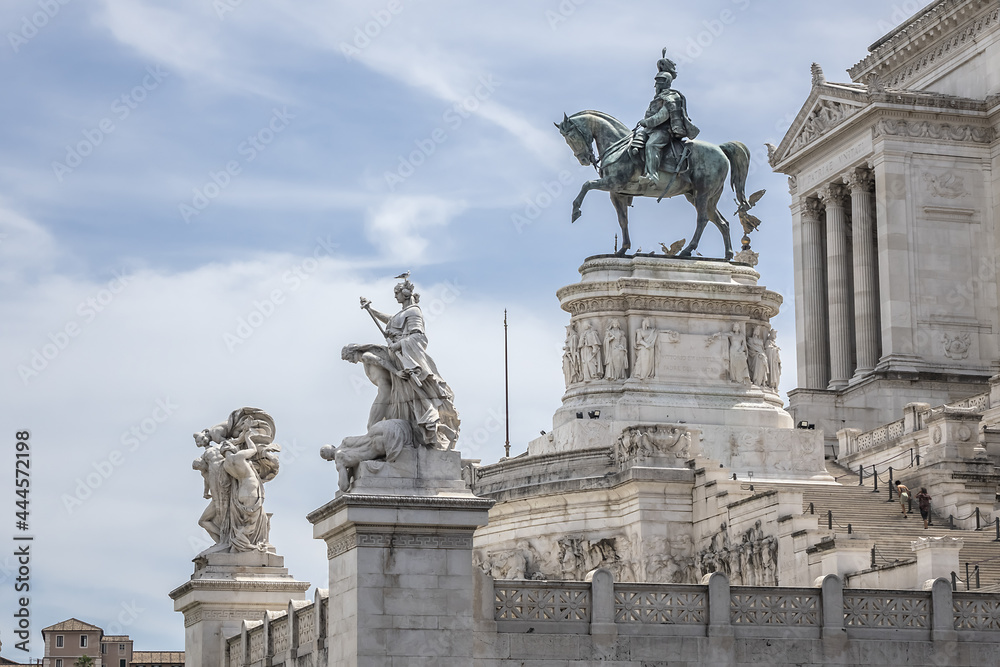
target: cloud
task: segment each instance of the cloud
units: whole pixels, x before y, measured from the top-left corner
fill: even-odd
[[[0,284],[12,283],[17,278],[29,273],[33,274],[49,269],[57,257],[58,253],[56,244],[52,234],[38,223],[6,207],[0,199]]]
[[[407,266],[421,264],[438,259],[427,253],[433,241],[429,236],[433,229],[446,227],[452,219],[466,209],[466,203],[431,196],[411,197],[398,196],[389,198],[368,213],[365,227],[366,235],[383,257]]]

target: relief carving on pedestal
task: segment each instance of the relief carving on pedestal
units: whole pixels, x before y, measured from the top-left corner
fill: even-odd
[[[709,546],[699,552],[698,557],[702,575],[717,572],[725,574],[733,585],[764,586],[777,586],[777,557],[778,544],[775,536],[764,536],[759,518],[751,528],[741,533],[735,541],[730,538],[728,525],[724,522],[712,537]]]
[[[691,432],[684,427],[653,425],[651,426],[634,426],[626,428],[615,442],[612,449],[612,456],[620,469],[624,469],[629,461],[641,461],[658,454],[683,460],[689,459],[691,447]]]
[[[729,380],[748,386],[752,383],[748,362],[748,356],[747,339],[741,323],[737,322],[733,324],[731,332],[719,332],[706,338],[706,347],[723,338],[726,342],[725,349],[725,358],[724,362],[728,370]]]
[[[582,377],[583,381],[591,381],[603,378],[602,347],[601,339],[589,321],[584,323],[579,342],[579,352]]]
[[[563,370],[567,388],[571,384],[583,381],[580,352],[579,337],[577,333],[575,324],[571,324],[566,327],[567,334],[563,349]]]

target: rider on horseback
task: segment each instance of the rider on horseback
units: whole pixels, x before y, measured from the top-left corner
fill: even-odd
[[[700,132],[687,115],[686,101],[683,95],[669,86],[676,77],[676,64],[665,56],[664,48],[664,57],[657,61],[658,72],[655,76],[655,96],[648,108],[644,118],[638,123],[645,131],[639,128],[638,133],[646,134],[645,145],[645,176],[654,182],[658,181],[658,174],[663,149],[669,146],[672,159],[666,166],[668,171],[680,171],[682,167],[681,139],[694,139]]]

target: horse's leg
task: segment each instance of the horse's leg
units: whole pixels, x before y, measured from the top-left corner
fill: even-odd
[[[722,216],[717,207],[722,194],[722,189],[720,188],[719,192],[709,200],[710,219],[717,227],[721,233],[724,241],[725,255],[725,260],[731,260],[734,255],[731,240],[730,223]]]
[[[628,208],[631,198],[630,196],[615,192],[611,192],[610,196],[618,217],[618,221],[622,231],[622,245],[616,254],[619,256],[624,256],[626,252],[631,246],[628,231]]]
[[[606,189],[604,179],[586,181],[582,186],[578,196],[574,199],[573,203],[572,218],[571,222],[574,222],[582,216],[581,205],[588,191],[592,189]]]
[[[694,203],[697,213],[697,219],[696,228],[692,238],[688,245],[677,255],[680,257],[690,257],[693,251],[697,249],[702,234],[709,220],[708,207],[709,196],[697,190],[694,194]]]

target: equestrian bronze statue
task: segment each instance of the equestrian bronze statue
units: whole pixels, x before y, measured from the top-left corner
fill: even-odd
[[[697,247],[707,223],[711,221],[718,227],[723,237],[727,261],[733,258],[729,223],[716,208],[724,189],[727,173],[731,173],[730,183],[735,194],[741,220],[752,217],[747,213],[764,192],[755,193],[747,200],[744,190],[750,163],[750,152],[742,142],[732,141],[717,145],[694,139],[700,130],[689,119],[685,97],[670,86],[676,76],[676,64],[665,57],[658,60],[654,97],[643,119],[633,131],[610,115],[599,111],[581,111],[555,124],[581,164],[595,166],[601,178],[585,182],[573,203],[572,221],[581,217],[581,205],[588,191],[596,189],[609,192],[622,232],[622,244],[617,254],[622,257],[631,246],[628,230],[628,209],[635,196],[665,198],[684,195],[697,210],[697,226],[690,242],[676,256],[688,258]]]

